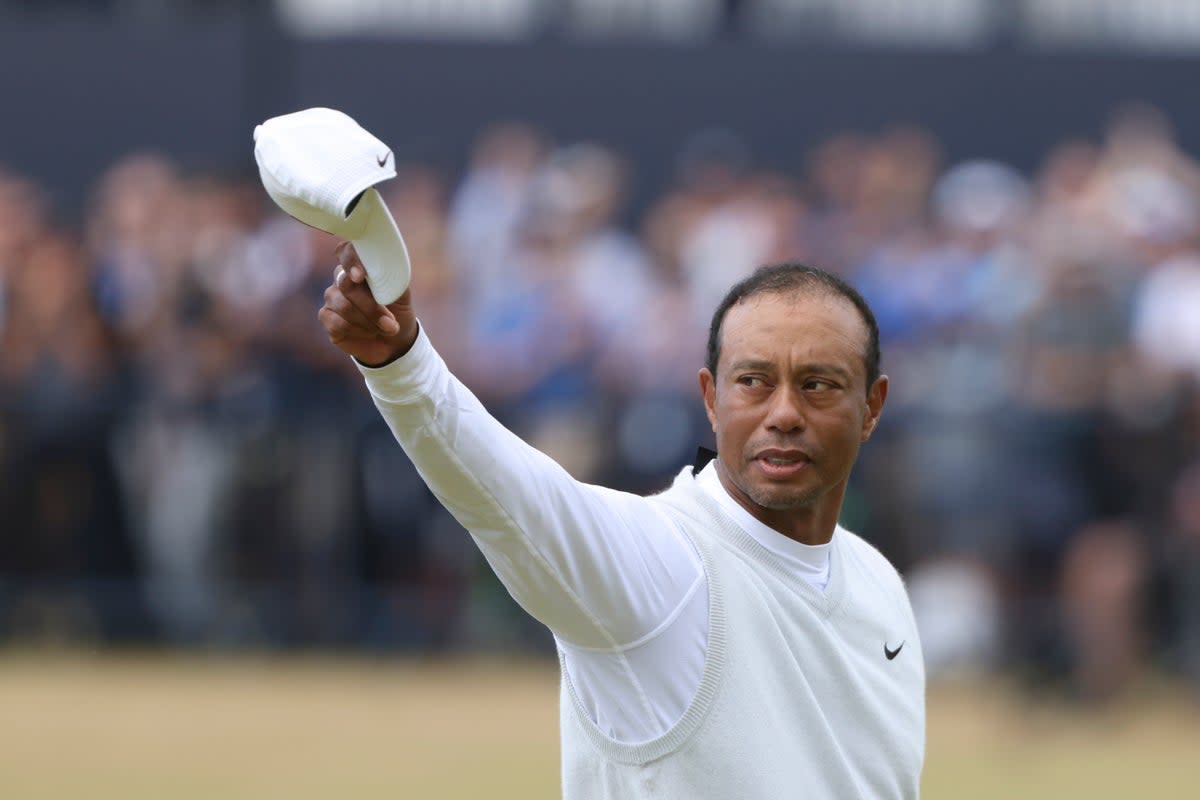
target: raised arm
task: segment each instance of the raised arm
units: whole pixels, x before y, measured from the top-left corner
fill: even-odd
[[[530,613],[566,641],[582,647],[611,649],[637,641],[667,620],[702,579],[698,557],[681,532],[645,499],[577,482],[557,464],[500,425],[469,390],[451,374],[418,325],[409,291],[391,306],[380,306],[372,297],[353,247],[347,243],[338,248],[340,266],[318,315],[333,343],[358,361],[381,414],[435,495],[470,533],[510,593]]]

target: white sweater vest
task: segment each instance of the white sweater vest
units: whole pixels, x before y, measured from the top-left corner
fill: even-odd
[[[901,579],[885,557],[860,538],[839,528],[833,539],[830,582],[824,593],[787,571],[782,563],[744,532],[696,484],[689,467],[678,476],[670,489],[651,498],[690,535],[701,555],[708,583],[710,614],[705,668],[697,694],[682,718],[665,735],[641,744],[622,744],[605,737],[588,718],[564,674],[561,703],[564,800],[631,800],[654,797],[675,800],[851,800],[855,798],[917,798],[924,753],[924,670],[916,627]]]

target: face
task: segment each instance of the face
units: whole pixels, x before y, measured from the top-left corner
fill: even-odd
[[[700,382],[710,422],[716,435],[723,483],[735,498],[764,523],[783,531],[799,516],[827,519],[830,532],[840,510],[846,484],[861,444],[867,440],[877,423],[887,394],[887,376],[881,376],[867,391],[865,359],[868,331],[854,306],[843,298],[821,294],[767,293],[749,297],[731,307],[723,320],[717,376],[701,369]]]

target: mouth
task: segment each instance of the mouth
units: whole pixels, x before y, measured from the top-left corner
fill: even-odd
[[[791,449],[769,449],[758,452],[753,459],[763,474],[768,477],[777,479],[790,477],[802,471],[809,466],[811,462],[808,456],[803,451]]]

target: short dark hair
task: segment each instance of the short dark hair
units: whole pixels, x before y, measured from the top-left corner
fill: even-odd
[[[880,347],[878,326],[874,315],[867,302],[858,291],[836,275],[801,263],[790,262],[761,267],[731,288],[714,312],[709,331],[707,350],[707,368],[715,377],[721,348],[721,332],[724,318],[730,308],[741,300],[760,294],[798,292],[821,292],[847,300],[855,307],[867,328],[868,340],[864,358],[868,392],[880,374]]]

